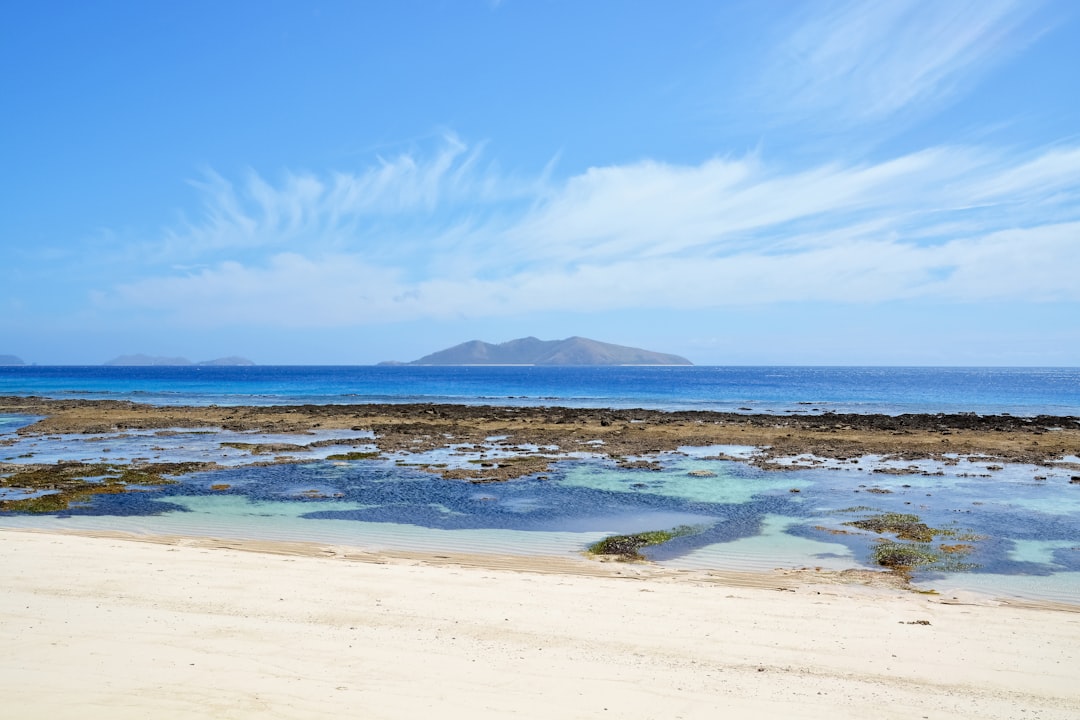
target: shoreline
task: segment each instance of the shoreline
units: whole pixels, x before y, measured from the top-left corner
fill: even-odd
[[[1077,614],[1044,607],[952,603],[887,588],[753,579],[646,571],[634,566],[592,568],[583,575],[568,567],[485,564],[470,558],[364,554],[299,546],[139,539],[0,530],[5,585],[0,594],[0,637],[17,660],[0,677],[6,707],[18,717],[85,718],[193,717],[412,717],[437,711],[444,717],[715,717],[717,712],[806,718],[911,717],[1010,718],[1033,714],[1048,720],[1071,717],[1080,700],[1074,680],[1080,637]]]
[[[252,537],[150,533],[108,529],[82,529],[0,526],[0,538],[19,533],[149,544],[157,546],[220,550],[288,557],[320,558],[379,565],[400,564],[442,568],[466,568],[546,575],[606,578],[668,583],[686,583],[785,591],[830,589],[841,594],[857,595],[864,593],[919,598],[930,604],[1012,607],[1080,614],[1080,600],[1070,602],[1041,598],[1003,595],[974,590],[923,590],[909,585],[902,577],[880,570],[857,568],[842,570],[802,567],[747,569],[720,568],[694,569],[670,567],[647,561],[625,561],[616,556],[580,556],[501,553],[451,550],[424,550],[416,548],[372,548],[344,543]]]

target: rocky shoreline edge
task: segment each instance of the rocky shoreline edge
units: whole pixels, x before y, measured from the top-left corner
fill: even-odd
[[[638,456],[673,450],[683,446],[741,445],[761,448],[760,459],[809,454],[832,459],[872,454],[911,459],[940,458],[949,454],[982,454],[989,460],[1042,464],[1080,453],[1080,417],[955,414],[847,414],[787,415],[633,409],[603,409],[536,406],[517,407],[438,404],[279,405],[273,406],[158,406],[125,401],[55,399],[0,396],[0,413],[41,416],[42,420],[18,430],[19,434],[93,433],[172,428],[219,428],[228,430],[301,433],[335,428],[375,432],[374,442],[382,452],[423,450],[505,436],[501,443],[555,446],[566,452],[583,449],[615,457]]]
[[[450,479],[493,483],[543,473],[554,463],[580,453],[608,458],[625,468],[660,469],[655,456],[687,447],[720,447],[713,458],[739,460],[767,470],[780,471],[807,468],[828,460],[853,460],[868,456],[889,461],[931,459],[949,461],[965,457],[988,463],[1021,463],[1075,472],[1071,480],[1080,486],[1080,417],[955,414],[831,414],[787,416],[700,411],[410,404],[235,406],[160,406],[113,400],[73,400],[0,396],[0,413],[34,416],[40,419],[17,430],[13,437],[108,434],[141,431],[209,430],[303,435],[331,430],[358,432],[357,438],[317,441],[306,444],[259,443],[257,433],[244,448],[254,465],[309,461],[303,454],[318,446],[333,446],[343,452],[331,458],[347,460],[395,456],[399,458],[447,448],[477,455],[466,466],[418,463],[418,467]],[[50,492],[36,504],[23,500],[0,499],[0,509],[17,511],[23,506],[50,513],[92,494],[126,492],[128,487],[170,483],[170,476],[221,467],[213,462],[172,462],[166,457],[118,465],[64,461],[56,463],[0,462],[0,487]],[[723,453],[723,445],[755,449],[736,458]],[[904,473],[904,469],[878,468],[877,472]]]

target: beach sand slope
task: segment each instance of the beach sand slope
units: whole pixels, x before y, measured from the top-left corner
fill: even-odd
[[[0,640],[5,650],[0,685],[4,717],[94,720],[137,718],[690,718],[739,717],[814,718],[1074,718],[1080,716],[1080,613],[1052,609],[969,604],[882,588],[822,584],[778,585],[766,573],[756,582],[731,583],[697,574],[667,575],[586,560],[455,562],[279,545],[257,552],[186,540],[128,539],[0,530]]]

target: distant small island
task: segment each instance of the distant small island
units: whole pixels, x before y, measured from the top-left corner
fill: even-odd
[[[20,358],[14,355],[0,355],[0,366],[20,366],[25,365],[25,362]]]
[[[121,355],[104,363],[105,366],[135,366],[139,367],[158,366],[255,366],[253,361],[242,357],[232,356],[194,363],[186,358],[182,357],[150,356],[144,354]]]
[[[409,363],[386,362],[381,365],[515,365],[582,366],[657,365],[693,365],[690,361],[680,356],[631,347],[612,344],[575,336],[568,339],[545,341],[532,337],[518,339],[498,344],[493,344],[477,340],[470,341],[425,356]]]

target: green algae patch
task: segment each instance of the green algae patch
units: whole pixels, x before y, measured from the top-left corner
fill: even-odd
[[[909,570],[916,567],[935,564],[940,560],[939,556],[927,548],[918,545],[888,541],[881,541],[874,549],[872,555],[874,562],[883,567],[896,569]]]
[[[976,569],[978,565],[960,560],[975,548],[968,545],[943,545],[936,547],[928,543],[903,543],[881,539],[873,550],[872,556],[875,563],[883,567],[893,570],[906,577],[910,576],[913,570],[920,568],[944,572],[962,572]]]
[[[115,465],[100,463],[62,462],[54,465],[40,466],[6,466],[0,469],[9,473],[0,479],[0,488],[22,490],[36,494],[32,497],[0,499],[0,511],[39,514],[65,511],[73,505],[90,501],[98,495],[145,491],[149,487],[168,485],[177,482],[168,476],[189,473],[214,467],[213,463],[157,463],[138,465]]]
[[[253,455],[267,455],[288,452],[306,451],[310,449],[306,446],[290,443],[255,443],[235,442],[232,441],[219,443],[221,448],[230,448],[246,452]]]
[[[365,460],[378,458],[381,454],[378,452],[366,451],[353,451],[345,453],[335,454],[327,456],[327,460],[338,461]]]
[[[966,554],[971,552],[974,548],[972,545],[964,543],[949,545],[944,544],[940,545],[940,552],[951,555],[960,554]]]
[[[978,565],[961,561],[976,548],[970,542],[986,538],[954,528],[932,528],[914,514],[889,512],[878,514],[842,524],[883,535],[892,535],[895,539],[879,538],[871,553],[872,561],[879,566],[890,569],[908,578],[915,569],[930,569],[947,572],[959,572],[977,569]],[[952,539],[952,544],[945,544],[940,541],[946,538]]]
[[[59,512],[67,509],[72,501],[72,495],[61,493],[50,493],[29,498],[14,500],[5,500],[0,503],[0,509],[14,512],[38,514]]]
[[[842,524],[881,534],[892,534],[900,539],[926,543],[933,541],[936,535],[942,534],[942,532],[929,527],[915,515],[902,513],[885,513],[860,520],[847,522]]]
[[[71,506],[90,501],[94,496],[106,494],[118,494],[131,491],[126,485],[109,483],[89,489],[78,489],[62,491],[19,500],[10,500],[0,503],[0,509],[15,512],[33,514],[43,514],[67,511]]]
[[[659,545],[678,537],[695,534],[699,530],[690,526],[679,526],[669,530],[663,530],[649,531],[625,535],[614,535],[603,539],[589,546],[586,551],[592,555],[615,556],[624,561],[641,561],[646,559],[639,551],[645,547]]]

